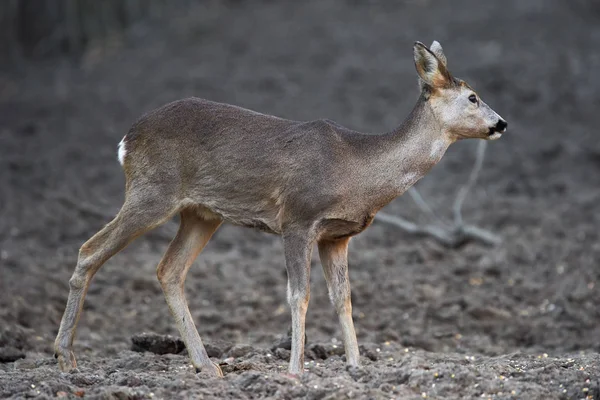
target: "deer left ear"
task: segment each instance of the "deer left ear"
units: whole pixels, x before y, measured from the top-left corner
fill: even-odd
[[[451,82],[451,78],[443,62],[429,49],[422,42],[416,42],[413,48],[415,65],[418,74],[421,79],[421,86],[423,90],[428,86],[432,88],[438,88],[447,87]]]
[[[442,48],[441,44],[437,41],[433,41],[432,46],[431,44],[430,49],[433,53],[443,65],[447,68],[447,60]]]

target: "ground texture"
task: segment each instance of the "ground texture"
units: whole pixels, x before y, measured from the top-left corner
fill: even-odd
[[[600,11],[592,1],[456,1],[364,2],[323,0],[288,4],[273,2],[212,2],[169,17],[165,23],[145,23],[101,46],[91,46],[80,60],[48,61],[1,69],[0,86],[0,397],[173,398],[437,398],[558,399],[600,398],[600,240],[600,145],[597,139],[600,102]],[[350,258],[355,322],[363,357],[362,369],[345,369],[336,315],[329,303],[317,256],[313,261],[312,294],[307,320],[307,372],[299,380],[285,375],[289,343],[285,343],[290,320],[285,298],[286,279],[280,238],[228,225],[220,229],[190,272],[185,287],[193,316],[212,357],[223,365],[224,380],[196,376],[183,352],[171,355],[132,351],[132,337],[145,332],[178,336],[155,276],[155,268],[177,226],[173,221],[139,240],[104,265],[91,284],[75,344],[80,370],[63,375],[54,362],[52,345],[65,304],[79,246],[111,219],[122,203],[124,178],[116,159],[116,144],[140,114],[171,100],[194,95],[299,120],[330,118],[357,130],[382,133],[400,123],[417,98],[417,85],[411,50],[414,39],[430,43],[434,39],[443,42],[451,72],[473,84],[484,100],[509,121],[509,132],[499,141],[491,143],[479,182],[466,201],[464,218],[505,238],[503,244],[493,250],[473,243],[451,251],[428,239],[417,239],[377,222],[351,242]],[[470,170],[475,142],[457,143],[418,187],[440,214],[450,215],[449,205]],[[420,220],[410,198],[400,198],[385,211]]]

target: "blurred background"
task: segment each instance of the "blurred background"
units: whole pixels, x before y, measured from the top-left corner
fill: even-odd
[[[194,95],[296,120],[328,118],[356,130],[375,133],[391,130],[407,116],[419,95],[411,51],[414,40],[442,42],[451,72],[470,83],[487,103],[509,121],[509,132],[489,146],[479,181],[465,202],[464,219],[503,236],[503,244],[493,249],[474,243],[450,251],[430,239],[415,238],[387,225],[375,224],[352,241],[350,257],[354,312],[360,342],[391,341],[432,351],[503,354],[515,351],[600,349],[599,241],[600,203],[600,147],[598,136],[600,98],[600,8],[597,1],[519,0],[493,1],[459,0],[356,1],[348,0],[280,1],[4,0],[0,5],[0,322],[1,346],[14,346],[30,354],[50,357],[80,245],[107,223],[123,202],[124,178],[116,157],[116,145],[139,115],[172,100]],[[205,342],[225,341],[268,347],[286,332],[290,319],[285,298],[286,278],[280,238],[226,225],[219,230],[188,275],[186,289],[191,311]],[[75,345],[77,355],[111,355],[130,347],[130,336],[143,331],[178,334],[155,277],[155,268],[177,226],[173,221],[142,238],[109,261],[96,275],[88,294]],[[465,141],[451,147],[443,161],[417,186],[439,214],[451,216],[450,204],[471,170],[476,142]],[[342,339],[316,255],[312,275],[312,296],[307,321],[308,341]],[[425,222],[409,197],[393,202],[385,212]]]

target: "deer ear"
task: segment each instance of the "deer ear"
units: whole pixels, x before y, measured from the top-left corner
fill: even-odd
[[[441,44],[437,41],[433,41],[432,46],[431,44],[430,49],[433,53],[444,66],[447,67],[447,60],[442,48]]]
[[[421,84],[422,90],[426,85],[433,88],[440,87],[447,87],[450,83],[450,77],[446,68],[436,55],[421,42],[416,42],[413,48],[415,65],[418,74],[421,79]]]

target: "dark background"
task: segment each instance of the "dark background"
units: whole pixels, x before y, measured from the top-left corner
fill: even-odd
[[[595,1],[528,0],[492,1],[271,1],[10,1],[0,4],[0,349],[23,352],[27,357],[15,363],[0,363],[0,395],[18,397],[31,391],[30,382],[44,381],[42,394],[83,390],[106,396],[114,388],[146,398],[151,390],[161,396],[215,394],[225,386],[230,397],[323,395],[398,396],[478,396],[500,388],[483,389],[483,384],[511,369],[514,356],[523,364],[545,362],[537,374],[513,376],[514,390],[524,398],[593,395],[600,343],[600,240],[600,146],[598,138],[600,99],[600,8]],[[189,273],[186,286],[190,308],[204,341],[218,347],[223,360],[233,344],[250,344],[243,367],[233,367],[224,382],[208,386],[194,377],[184,356],[140,355],[129,351],[131,335],[145,331],[178,335],[155,276],[155,268],[177,226],[172,222],[145,236],[108,262],[91,284],[75,344],[81,373],[60,376],[52,358],[52,345],[63,311],[79,246],[111,219],[122,203],[124,181],[115,146],[142,112],[190,95],[233,104],[300,121],[327,117],[361,132],[383,132],[398,126],[414,105],[418,92],[411,47],[415,39],[429,44],[435,39],[443,44],[451,73],[469,82],[487,103],[509,122],[509,131],[498,141],[490,143],[479,181],[465,202],[464,219],[503,236],[504,243],[495,249],[472,243],[450,251],[430,239],[417,238],[378,223],[351,241],[350,258],[355,322],[360,343],[372,350],[387,345],[394,363],[385,355],[366,360],[362,378],[348,375],[338,354],[319,361],[322,369],[305,375],[297,388],[279,376],[287,354],[266,355],[289,326],[282,247],[278,237],[231,226],[222,226]],[[417,187],[440,214],[451,216],[451,201],[471,170],[475,141],[454,144],[445,157]],[[317,344],[335,349],[341,338],[316,255],[311,300],[307,320],[308,349]],[[403,196],[385,211],[423,222],[410,199]],[[468,368],[458,379],[435,383],[434,368]],[[189,382],[164,388],[164,378],[153,373],[156,364]],[[135,381],[114,378],[109,368],[117,369]],[[272,378],[269,384],[256,379],[256,370]],[[477,355],[477,360],[466,366],[464,355]]]

